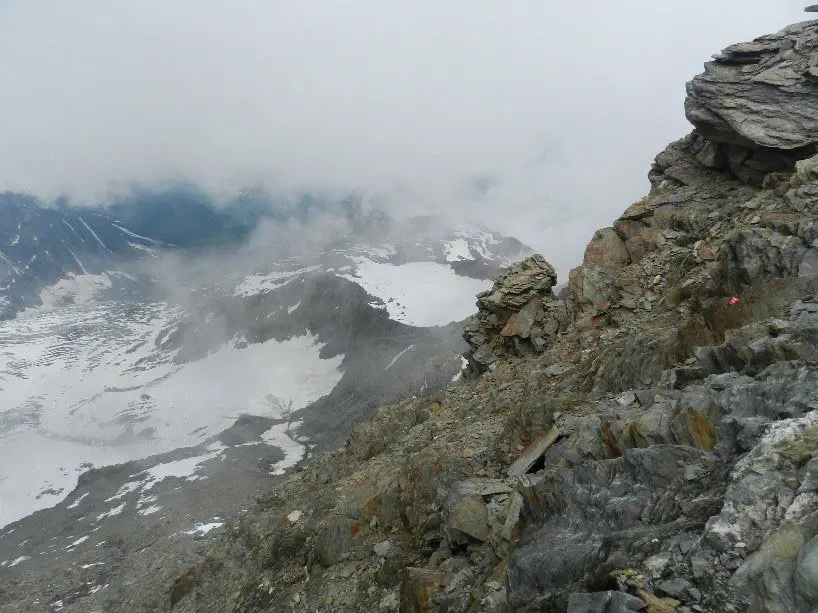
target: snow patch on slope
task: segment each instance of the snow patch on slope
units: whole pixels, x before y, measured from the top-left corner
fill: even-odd
[[[446,261],[453,262],[474,259],[471,253],[468,241],[463,238],[457,238],[444,243],[443,250]]]
[[[249,297],[272,291],[290,283],[303,274],[318,270],[321,266],[310,266],[303,269],[283,271],[274,271],[264,274],[255,274],[247,275],[236,288],[234,294],[237,297]]]
[[[476,226],[465,225],[458,228],[454,233],[455,237],[461,239],[482,257],[489,260],[496,259],[492,248],[501,242],[493,234]]]
[[[354,258],[355,274],[339,275],[358,284],[371,295],[382,301],[392,319],[410,325],[422,327],[443,325],[464,319],[476,311],[474,295],[491,287],[492,281],[475,279],[458,275],[448,266],[433,262],[413,262],[400,265],[375,262],[366,258]]]
[[[14,319],[0,322],[0,526],[62,501],[75,487],[78,475],[92,467],[116,464],[199,444],[229,427],[242,413],[281,418],[283,409],[297,410],[329,393],[341,378],[342,354],[325,360],[320,357],[321,344],[311,334],[282,341],[248,344],[238,337],[201,359],[181,365],[173,361],[174,353],[158,347],[179,320],[181,312],[165,303],[121,304],[112,299],[84,300],[110,284],[108,275],[85,275],[68,279],[45,291],[44,306],[25,310]],[[282,432],[270,433],[270,439],[285,442],[284,452],[301,458],[302,449]],[[32,450],[36,450],[36,461],[31,461]]]
[[[110,288],[112,284],[110,277],[106,273],[95,275],[91,274],[75,275],[71,273],[67,276],[54,284],[43,289],[40,293],[43,309],[54,309],[64,306],[68,303],[88,302],[94,298],[103,290]]]

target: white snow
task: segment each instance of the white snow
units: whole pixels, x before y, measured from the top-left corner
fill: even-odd
[[[17,268],[11,260],[2,252],[0,252],[0,259],[6,262],[9,266],[18,276],[23,275],[19,268]]]
[[[276,271],[272,271],[265,274],[251,274],[246,276],[243,280],[236,288],[234,294],[235,296],[248,297],[269,292],[284,286],[293,281],[304,274],[317,270],[320,266],[311,266],[296,270]]]
[[[468,241],[463,238],[457,238],[445,243],[443,247],[444,254],[446,261],[451,262],[466,260],[473,260],[474,258],[471,253]]]
[[[474,279],[457,275],[450,267],[434,262],[415,262],[399,265],[375,262],[366,258],[355,258],[355,275],[340,275],[358,284],[370,294],[382,300],[391,318],[402,323],[421,327],[443,325],[456,321],[460,321],[476,311],[475,302],[476,294],[491,287],[491,281]]]
[[[66,247],[72,256],[79,266],[83,274],[87,275],[88,273],[86,269],[82,263],[73,251],[69,248],[68,248],[66,244]],[[64,242],[63,240],[63,244],[65,244]]]
[[[123,227],[116,224],[111,224],[127,235],[131,237],[141,239],[149,242],[153,244],[158,245],[159,243],[155,240],[145,236],[137,234]]]
[[[101,239],[95,232],[85,221],[79,214],[77,217],[80,221],[90,233],[103,248],[110,253],[110,251],[103,241]]]
[[[138,512],[141,516],[146,516],[158,512],[163,508],[160,506],[152,505],[148,507],[140,510]]]
[[[99,292],[112,286],[111,278],[105,273],[97,275],[76,275],[70,274],[56,283],[43,289],[40,293],[40,297],[44,309],[56,309],[64,307],[68,303],[87,302],[96,297]]]
[[[455,236],[465,239],[472,249],[485,259],[495,260],[498,258],[493,253],[491,248],[500,242],[493,234],[476,226],[465,225],[458,228],[455,232]]]
[[[274,426],[262,434],[261,438],[267,444],[281,448],[285,455],[285,459],[277,464],[271,474],[278,475],[284,474],[286,470],[296,465],[305,457],[307,450],[306,445],[306,441],[301,441],[294,434],[293,430],[301,424],[301,420],[287,424],[279,424]]]
[[[88,540],[89,536],[86,535],[79,538],[70,544],[66,549],[70,549],[75,547],[81,544],[87,540]]]
[[[414,343],[397,354],[390,362],[385,368],[384,370],[390,369],[400,358],[414,347]]]
[[[112,502],[119,499],[124,497],[128,494],[140,488],[141,486],[139,482],[129,482],[120,487],[120,489],[112,496],[106,499],[105,502]]]
[[[67,222],[67,221],[63,219],[63,223],[75,234],[80,241],[84,243],[86,242],[84,238],[76,232],[72,225]]]
[[[44,306],[28,309],[12,320],[0,322],[0,527],[61,501],[75,488],[78,476],[90,468],[116,464],[202,443],[231,425],[243,413],[279,418],[287,411],[297,410],[329,393],[341,378],[342,355],[324,360],[319,355],[322,346],[313,335],[247,345],[238,337],[202,359],[184,364],[173,363],[174,353],[156,347],[185,314],[165,303],[128,304],[126,310],[112,299],[89,299],[112,282],[107,275],[83,275],[64,280],[43,292]],[[156,466],[145,477],[152,482],[167,476],[194,477],[197,465],[221,453],[215,447],[202,456]],[[266,440],[280,444],[288,456],[282,466],[300,461],[304,447],[287,436],[286,426],[278,426],[266,435]],[[29,462],[32,448],[38,450],[37,462]]]
[[[17,565],[26,560],[30,559],[30,557],[28,556],[20,556],[7,564],[8,567],[12,567]]]
[[[74,508],[78,507],[82,500],[88,496],[87,492],[78,497],[74,502],[67,506],[67,508]]]
[[[201,477],[195,474],[199,466],[205,462],[219,455],[226,448],[218,442],[210,446],[205,454],[168,462],[156,465],[145,471],[146,477],[144,484],[161,481],[166,478],[173,477],[178,478],[182,478],[192,481],[197,480]]]
[[[376,260],[387,260],[392,256],[396,255],[397,251],[393,245],[387,244],[376,246],[359,244],[352,247],[351,251],[354,253],[356,252],[362,254],[367,257]]]
[[[211,522],[209,523],[204,523],[196,525],[193,529],[185,532],[185,534],[191,535],[200,534],[204,535],[208,533],[212,530],[221,527],[225,522]]]
[[[113,508],[108,511],[98,515],[95,521],[100,521],[106,518],[121,514],[127,504],[123,503]]]
[[[129,242],[128,245],[134,249],[139,251],[143,251],[149,254],[156,254],[156,249],[143,245],[137,243]]]
[[[288,310],[288,315],[293,313],[294,311],[298,309],[301,304],[301,300],[294,305],[290,307],[288,307],[287,312]]]

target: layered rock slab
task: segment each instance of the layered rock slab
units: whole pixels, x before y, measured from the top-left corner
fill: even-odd
[[[790,170],[794,161],[814,153],[818,142],[818,22],[811,21],[790,26],[775,34],[761,37],[751,42],[731,45],[706,64],[704,73],[696,77],[687,85],[686,114],[701,136],[712,144],[703,153],[702,160],[708,159],[711,164],[729,168],[748,179],[760,182],[769,172]]]

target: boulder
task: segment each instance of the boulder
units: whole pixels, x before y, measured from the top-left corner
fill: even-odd
[[[533,299],[550,293],[557,280],[555,269],[540,254],[535,254],[508,268],[495,282],[491,290],[478,294],[477,301],[478,308],[484,309],[491,312],[503,314],[510,312],[518,312]]]
[[[804,602],[793,589],[793,578],[799,553],[810,538],[810,533],[815,529],[791,523],[787,523],[768,536],[757,550],[744,562],[731,579],[731,585],[748,596],[751,603],[748,613],[790,613],[802,611],[806,613],[811,610],[800,607]],[[807,560],[802,577],[809,579],[812,571]],[[798,585],[807,593],[811,588],[810,581]]]
[[[685,579],[676,577],[661,582],[657,587],[657,592],[661,595],[670,597],[680,601],[687,601],[690,597],[690,591],[692,587],[691,583]]]
[[[818,606],[818,537],[813,537],[810,541],[801,548],[797,559],[793,578],[795,589],[799,597],[808,605],[813,608]]]
[[[571,271],[569,278],[569,289],[574,315],[587,314],[593,316],[606,312],[614,305],[619,302],[622,271],[630,262],[630,255],[625,244],[613,228],[606,228],[596,232],[592,240],[586,248],[582,266]]]
[[[489,536],[488,517],[487,507],[480,496],[465,496],[452,505],[449,511],[449,518],[448,525],[451,533],[466,535],[478,541],[487,541]]]
[[[553,426],[546,434],[535,441],[525,449],[519,458],[509,467],[507,472],[510,477],[518,477],[528,472],[558,438],[559,434],[558,430]]]
[[[361,540],[363,524],[348,517],[336,515],[328,515],[319,525],[316,530],[315,545],[314,553],[316,562],[327,567],[334,565],[341,561],[344,553],[350,552],[357,548]]]
[[[728,47],[706,64],[704,73],[694,78],[687,86],[686,115],[702,136],[712,142],[739,146],[752,150],[768,149],[790,151],[813,147],[818,143],[818,84],[809,76],[809,69],[818,60],[818,25],[815,21],[790,26],[776,34],[761,37],[750,43],[740,43]]]
[[[488,519],[488,509],[483,499],[484,491],[493,492],[491,488],[485,490],[482,483],[475,481],[466,481],[455,484],[446,500],[445,509],[446,527],[450,540],[454,543],[467,544],[472,539],[483,542],[488,540],[490,532]]]
[[[502,355],[508,353],[520,355],[543,352],[567,323],[565,303],[554,296],[553,290],[557,277],[554,268],[539,255],[535,254],[511,266],[497,278],[491,290],[480,293],[477,297],[478,313],[468,318],[464,324],[463,337],[471,347],[464,355],[468,363],[467,375],[476,376],[487,370]]]
[[[769,174],[780,172],[790,172],[797,160],[813,155],[818,144],[818,24],[814,21],[789,26],[777,34],[760,37],[753,42],[730,45],[705,66],[705,72],[688,83],[685,107],[687,117],[708,144],[703,146],[698,157],[703,166],[728,169],[745,182],[760,185]]]

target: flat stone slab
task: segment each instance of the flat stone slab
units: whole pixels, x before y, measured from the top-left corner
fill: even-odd
[[[527,473],[529,469],[533,466],[559,437],[559,431],[553,426],[545,435],[531,444],[524,450],[522,455],[508,468],[507,473],[510,477],[517,477]]]

